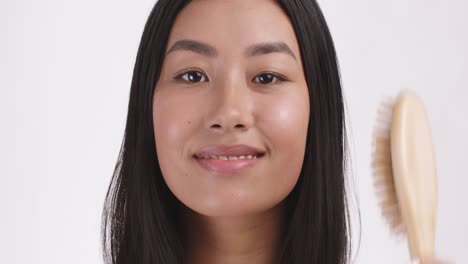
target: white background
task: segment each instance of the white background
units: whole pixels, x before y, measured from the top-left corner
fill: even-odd
[[[100,246],[100,219],[103,200],[116,160],[123,134],[133,65],[144,24],[154,2],[149,0],[132,1],[104,0],[61,1],[57,0],[0,0],[0,218],[0,263],[101,263]],[[433,131],[439,179],[439,205],[436,238],[437,255],[457,263],[468,263],[467,239],[468,235],[468,171],[468,138],[468,15],[468,2],[461,0],[403,0],[381,1],[375,0],[345,1],[321,0],[321,5],[333,35],[340,63],[349,119],[353,175],[360,208],[362,225],[359,251],[354,263],[408,263],[408,255],[405,242],[391,235],[380,215],[370,169],[372,132],[379,104],[387,96],[396,96],[401,89],[412,88],[424,99]]]

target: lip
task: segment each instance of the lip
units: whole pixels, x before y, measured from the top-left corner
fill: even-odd
[[[203,148],[195,154],[195,157],[200,157],[212,155],[234,156],[247,155],[252,155],[263,154],[266,152],[265,151],[258,148],[247,145],[239,144],[237,145],[210,145]]]
[[[205,169],[211,172],[219,173],[224,174],[235,174],[254,166],[262,159],[265,154],[264,150],[254,147],[246,145],[210,145],[203,148],[193,156],[198,163]],[[202,158],[205,157],[209,157],[210,155],[223,156],[242,156],[255,155],[258,157],[255,159],[219,160],[221,159]]]

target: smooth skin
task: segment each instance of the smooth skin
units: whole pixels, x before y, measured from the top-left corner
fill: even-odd
[[[272,263],[278,251],[279,234],[282,228],[284,200],[296,184],[303,164],[310,107],[307,88],[298,45],[292,25],[278,3],[268,0],[200,0],[189,3],[176,18],[169,39],[160,77],[156,85],[153,100],[153,121],[158,159],[163,176],[169,188],[185,207],[184,220],[188,236],[184,242],[188,249],[187,256],[189,263]],[[208,171],[200,166],[193,155],[202,148],[212,144],[245,144],[267,151],[254,167],[242,171],[235,175],[224,175]],[[277,44],[274,49],[257,46],[268,42]]]

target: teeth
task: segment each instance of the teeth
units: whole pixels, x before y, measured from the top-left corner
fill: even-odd
[[[233,156],[215,155],[208,155],[206,156],[202,156],[201,159],[210,159],[227,160],[231,160],[248,159],[256,159],[259,157],[256,155],[247,155]]]

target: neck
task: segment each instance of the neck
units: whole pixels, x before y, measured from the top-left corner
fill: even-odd
[[[188,263],[194,264],[205,263],[203,264],[222,263],[228,264],[235,263],[250,263],[269,264],[273,263],[277,256],[281,232],[284,206],[282,202],[281,204],[264,212],[260,212],[255,214],[238,216],[218,216],[214,217],[201,215],[188,208],[184,208],[184,226],[186,231],[185,242],[187,250],[187,257]]]

